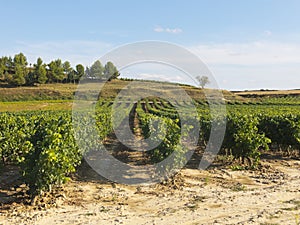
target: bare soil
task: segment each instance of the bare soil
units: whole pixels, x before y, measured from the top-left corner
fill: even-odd
[[[148,185],[130,186],[112,183],[102,178],[84,164],[78,172],[64,188],[54,190],[51,195],[45,195],[41,198],[33,199],[26,197],[26,186],[21,183],[17,168],[3,168],[0,180],[0,224],[6,225],[21,224],[37,224],[41,225],[60,224],[66,225],[85,224],[193,224],[300,224],[300,161],[288,158],[269,156],[263,159],[261,169],[253,171],[249,170],[234,171],[223,166],[214,166],[207,170],[190,169],[186,168],[176,175],[173,179],[163,183],[154,185]]]

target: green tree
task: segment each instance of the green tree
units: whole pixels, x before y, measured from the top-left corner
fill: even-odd
[[[29,71],[25,77],[26,85],[34,85],[34,84],[36,81],[36,76],[34,72],[35,71]]]
[[[119,72],[112,62],[107,62],[104,68],[104,76],[105,78],[110,80],[112,79],[116,79],[120,74]]]
[[[103,75],[104,69],[100,61],[98,59],[97,62],[96,60],[92,66],[91,65],[90,71],[90,75],[89,73],[90,77],[101,79],[99,78],[103,78]]]
[[[12,74],[8,73],[8,71],[5,71],[4,75],[4,79],[8,84],[13,85],[14,85],[13,82],[13,78]]]
[[[8,81],[9,83],[10,84],[18,86],[24,85],[26,83],[25,76],[28,75],[24,73],[26,72],[22,66],[18,65],[16,65],[15,68],[15,72]]]
[[[52,61],[48,64],[49,69],[48,72],[48,80],[51,82],[62,82],[64,80],[65,76],[63,64],[61,60],[59,59]]]
[[[75,81],[79,81],[81,78],[82,77],[84,76],[85,72],[84,66],[82,64],[78,64],[77,66],[76,64],[76,69],[75,73],[74,82],[75,84]]]
[[[18,65],[24,68],[28,65],[27,59],[25,55],[22,53],[18,53],[20,54],[16,54],[14,57],[14,58],[13,62],[15,66]]]
[[[69,73],[68,78],[69,82],[73,82],[74,84],[79,81],[79,80],[83,75],[84,77],[85,71],[85,69],[83,65],[79,64],[77,65],[76,66],[76,70],[72,70],[72,71],[73,72]]]
[[[10,57],[5,56],[0,58],[0,77],[4,78],[6,73],[12,73],[14,65],[13,61],[11,57]]]
[[[41,84],[47,83],[46,82],[48,78],[47,77],[47,73],[46,66],[43,62],[41,58],[38,58],[37,60],[37,64],[34,64],[34,70],[36,82],[40,83]]]
[[[14,55],[13,63],[12,76],[8,81],[10,84],[20,86],[25,84],[26,83],[26,79],[25,78],[28,74],[27,68],[26,67],[28,64],[26,56],[22,53],[21,53]]]
[[[63,64],[64,72],[65,76],[67,77],[69,81],[72,81],[75,73],[74,69],[72,68],[70,63],[69,61],[65,61]]]
[[[0,80],[4,80],[4,71],[5,71],[1,65],[0,66]]]
[[[75,80],[76,74],[75,75],[76,71],[74,70],[70,71],[67,75],[67,80],[69,83],[74,82],[75,84]]]
[[[0,60],[0,80],[3,80],[5,76],[4,76],[6,71],[7,71],[6,65],[4,57],[1,57]]]

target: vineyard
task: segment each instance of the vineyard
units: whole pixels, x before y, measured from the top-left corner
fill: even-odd
[[[68,181],[70,174],[74,173],[83,159],[83,155],[92,149],[96,148],[99,142],[103,143],[109,138],[113,137],[114,129],[122,126],[123,121],[130,115],[130,119],[138,122],[130,128],[134,134],[139,130],[143,138],[160,145],[142,155],[148,159],[150,163],[158,163],[174,153],[173,164],[166,166],[179,168],[185,164],[185,155],[191,150],[184,140],[195,143],[195,148],[204,150],[210,138],[212,123],[226,123],[226,130],[219,154],[228,157],[241,168],[248,169],[255,169],[259,164],[261,153],[265,151],[279,151],[283,154],[294,154],[299,155],[300,135],[300,108],[298,104],[284,104],[279,100],[280,104],[237,102],[230,102],[226,104],[227,114],[214,117],[210,116],[210,107],[206,101],[193,101],[197,114],[191,112],[191,102],[175,102],[181,109],[177,110],[171,102],[157,97],[143,99],[134,103],[119,103],[115,105],[109,101],[97,102],[95,115],[83,112],[76,112],[76,117],[80,122],[72,121],[72,111],[53,111],[5,112],[0,114],[0,145],[1,167],[8,165],[16,165],[21,169],[23,180],[27,185],[32,196],[38,195],[64,183]],[[113,110],[124,110],[119,115],[112,120],[111,116]],[[85,141],[90,134],[97,138],[92,142]],[[195,135],[197,125],[200,131]],[[96,123],[96,130],[92,129]],[[81,131],[75,133],[74,129]]]

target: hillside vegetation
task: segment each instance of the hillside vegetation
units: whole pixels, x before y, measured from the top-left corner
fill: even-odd
[[[53,84],[41,84],[37,86],[33,86],[29,87],[25,86],[21,87],[13,87],[9,88],[5,87],[0,87],[0,111],[9,111],[32,110],[36,110],[49,109],[54,110],[57,106],[59,110],[61,109],[71,109],[74,95],[78,87],[78,84],[66,83],[67,84],[59,83]],[[101,98],[112,100],[116,97],[120,90],[126,87],[131,81],[115,79],[106,83],[101,92]],[[195,100],[204,100],[205,98],[203,91],[199,88],[185,85],[180,86]],[[245,99],[230,92],[223,90],[224,98],[229,101],[245,101]],[[93,89],[98,87],[100,83],[87,83],[85,84],[81,84],[81,90],[89,91],[89,88],[93,85]],[[140,92],[145,92],[156,82],[152,82],[145,82],[145,86],[140,88]],[[168,91],[178,87],[178,85],[170,83],[168,84],[163,84],[171,88]],[[14,102],[11,105],[10,102]]]

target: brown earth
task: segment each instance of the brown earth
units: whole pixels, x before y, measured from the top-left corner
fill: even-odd
[[[63,190],[56,190],[52,195],[30,201],[24,201],[26,187],[20,183],[18,171],[12,168],[4,169],[0,179],[1,183],[0,190],[0,224],[6,225],[19,224],[37,224],[41,225],[60,224],[146,224],[285,224],[300,225],[300,161],[288,158],[269,156],[263,159],[261,169],[254,171],[234,171],[229,168],[216,166],[205,171],[185,168],[170,181],[154,185],[147,185],[131,186],[113,183],[103,179],[84,164],[69,184],[64,186]]]

